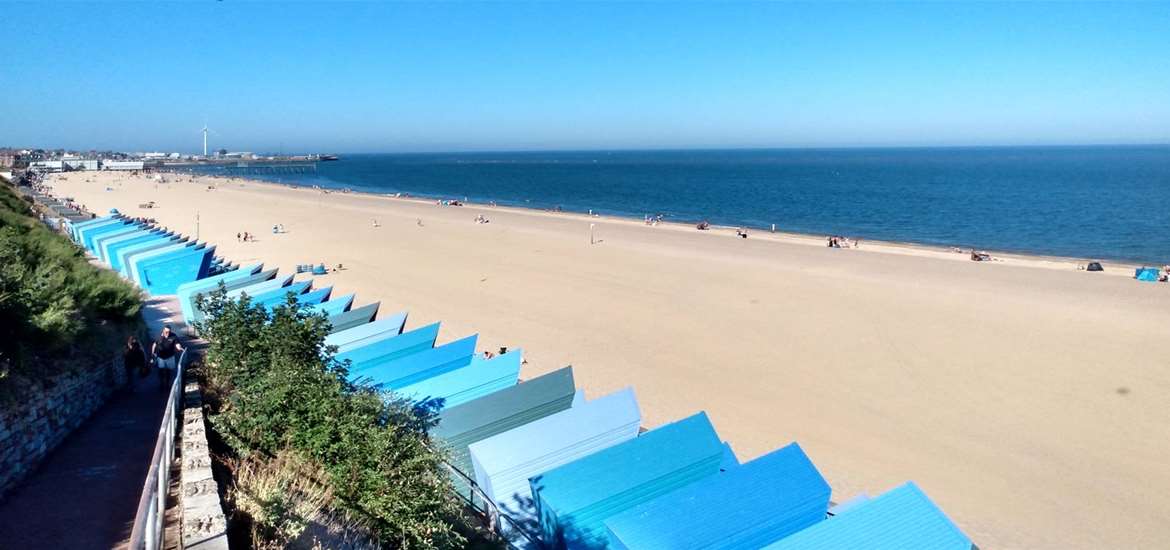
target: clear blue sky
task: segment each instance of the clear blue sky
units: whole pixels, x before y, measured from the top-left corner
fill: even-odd
[[[6,33],[0,44],[0,145],[198,152],[204,117],[214,132],[211,145],[232,150],[361,152],[392,151],[1129,143],[1170,143],[1170,3],[994,4],[798,4],[595,4],[530,3],[430,4],[254,4],[228,1],[175,4],[3,4]]]

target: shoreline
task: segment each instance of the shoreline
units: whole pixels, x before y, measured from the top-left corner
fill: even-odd
[[[524,214],[548,215],[583,221],[595,221],[618,222],[650,229],[662,228],[671,230],[706,233],[734,238],[736,229],[743,228],[749,229],[750,239],[792,243],[826,248],[826,236],[782,230],[771,231],[767,228],[711,224],[711,230],[698,231],[693,222],[661,220],[656,226],[649,226],[636,217],[611,214],[593,214],[571,210],[555,210],[544,208],[494,204],[460,199],[462,205],[449,208],[475,208]],[[989,253],[995,260],[986,263],[1047,269],[1084,271],[1077,267],[1097,260],[1105,269],[1099,275],[1134,277],[1134,271],[1141,267],[1163,267],[1156,263],[1137,263],[1126,260],[1080,258],[1033,253],[974,248],[979,251]],[[198,176],[234,183],[249,184],[331,195],[354,196],[436,206],[435,202],[448,199],[420,195],[353,190],[343,187],[316,187],[294,183],[281,183],[258,178],[198,174]],[[860,240],[863,246],[852,251],[871,251],[908,255],[923,255],[970,262],[970,247],[920,243],[916,242],[869,239],[862,236]],[[163,172],[169,175],[189,175],[181,172]],[[960,248],[960,253],[951,249]]]

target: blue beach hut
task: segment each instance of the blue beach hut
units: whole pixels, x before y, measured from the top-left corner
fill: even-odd
[[[116,252],[118,271],[124,278],[131,279],[130,261],[136,256],[167,247],[178,245],[187,246],[191,245],[187,238],[175,235],[162,238],[158,238],[149,240],[133,245],[122,247]],[[111,261],[111,266],[116,265]]]
[[[396,390],[423,380],[470,364],[474,355],[478,335],[473,335],[446,344],[400,357],[392,361],[379,361],[375,363],[363,363],[361,367],[351,370],[350,381],[366,381],[380,386],[386,389]],[[395,337],[392,342],[400,339]]]
[[[661,496],[605,520],[611,548],[636,550],[663,549],[731,549],[755,550],[826,519],[831,491],[829,485],[800,447],[794,443],[756,459]]]
[[[403,310],[387,317],[351,328],[332,333],[325,338],[325,345],[338,346],[338,353],[355,349],[376,341],[395,337],[401,334],[408,313]],[[427,347],[433,347],[433,338],[432,345]]]
[[[175,237],[172,233],[158,229],[151,229],[136,233],[111,238],[102,241],[100,248],[100,258],[113,270],[120,273],[122,266],[119,257],[121,250],[159,239],[167,240]]]
[[[310,289],[312,281],[302,281],[300,282],[293,282],[288,285],[265,291],[256,293],[246,292],[250,299],[251,304],[263,307],[270,308],[286,301],[290,293],[296,296],[304,293]]]
[[[319,303],[307,305],[306,312],[313,314],[324,313],[327,317],[339,314],[349,310],[354,300],[356,295],[352,293],[339,297],[332,297],[325,301]]]
[[[143,224],[137,223],[128,223],[117,227],[113,230],[96,235],[94,237],[92,246],[89,248],[89,252],[101,261],[105,262],[105,258],[103,255],[103,246],[106,241],[119,237],[132,234],[138,234],[144,230]]]
[[[972,542],[953,523],[914,483],[910,482],[873,499],[851,508],[835,516],[764,547],[769,550],[825,550],[843,548],[864,548],[868,550],[971,550]]]
[[[203,248],[205,244],[194,241],[185,241],[169,244],[171,245],[140,251],[127,255],[124,266],[127,278],[139,286],[143,286],[142,269],[142,264],[152,264],[154,259],[167,257],[171,253]]]
[[[122,231],[129,228],[133,228],[137,225],[128,220],[119,218],[106,223],[85,228],[80,232],[82,245],[88,252],[93,253],[95,245],[95,240],[103,235]]]
[[[608,448],[532,477],[530,481],[544,542],[554,547],[569,548],[607,548],[608,541],[604,520],[677,489],[719,473],[725,447],[719,438],[705,413],[699,413],[688,418],[665,425],[626,442]]]
[[[334,358],[340,361],[350,361],[351,365],[350,370],[352,372],[375,366],[389,363],[406,356],[433,348],[440,328],[440,322],[429,325],[400,334],[390,338],[375,340],[362,339],[356,342],[357,346],[337,354]],[[391,329],[395,325],[392,319],[390,324],[383,327]],[[344,337],[340,336],[333,341],[343,341]],[[325,343],[331,344],[328,338]]]
[[[233,292],[266,283],[273,285],[278,285],[273,281],[288,282],[276,280],[277,268],[263,271],[238,279],[222,282],[227,292],[225,299],[236,299],[238,295],[232,296]],[[191,289],[189,301],[180,299],[180,305],[185,319],[190,327],[205,320],[204,312],[196,307],[195,303],[198,296],[203,295],[218,288],[218,283],[214,287],[201,290]],[[290,275],[285,281],[291,281],[292,277]],[[198,281],[192,284],[198,284]]]
[[[214,255],[215,247],[201,244],[173,249],[162,249],[136,257],[131,262],[131,272],[136,283],[151,295],[174,294],[180,284],[195,281],[207,275]]]
[[[231,270],[219,274],[180,284],[176,288],[175,293],[185,320],[192,321],[196,298],[206,292],[210,292],[218,289],[220,283],[227,284],[233,282],[247,280],[259,273],[264,264],[255,264]]]
[[[398,395],[417,401],[432,401],[443,408],[459,405],[517,384],[521,366],[522,350],[516,349],[489,359],[474,356],[469,364],[441,374],[430,377],[418,382],[400,387],[397,391]]]

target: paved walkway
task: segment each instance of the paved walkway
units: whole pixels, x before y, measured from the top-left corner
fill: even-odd
[[[53,451],[34,473],[0,502],[0,549],[108,549],[120,546],[128,539],[158,434],[167,392],[160,389],[157,377],[153,372],[149,378],[136,380],[134,392],[114,394],[109,401]],[[182,334],[178,303],[172,299],[149,299],[143,314],[152,336],[157,335],[162,325],[169,322]]]

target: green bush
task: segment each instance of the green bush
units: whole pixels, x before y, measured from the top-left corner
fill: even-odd
[[[217,433],[242,458],[275,457],[291,451],[315,463],[326,474],[333,505],[360,521],[387,546],[407,548],[456,548],[466,543],[460,532],[459,506],[441,469],[442,457],[428,445],[426,430],[433,422],[433,414],[383,392],[348,382],[346,366],[335,361],[324,342],[330,328],[324,314],[310,315],[292,299],[270,312],[246,299],[229,301],[221,284],[220,290],[198,300],[209,319],[198,328],[209,344],[205,362],[207,383],[219,397],[211,422]]]
[[[65,237],[51,231],[31,215],[28,205],[5,185],[0,185],[0,399],[11,394],[20,381],[33,381],[55,374],[72,365],[93,365],[97,357],[108,358],[117,348],[111,340],[116,328],[122,332],[133,332],[140,324],[141,295],[139,290],[113,273],[90,264],[81,250]]]

